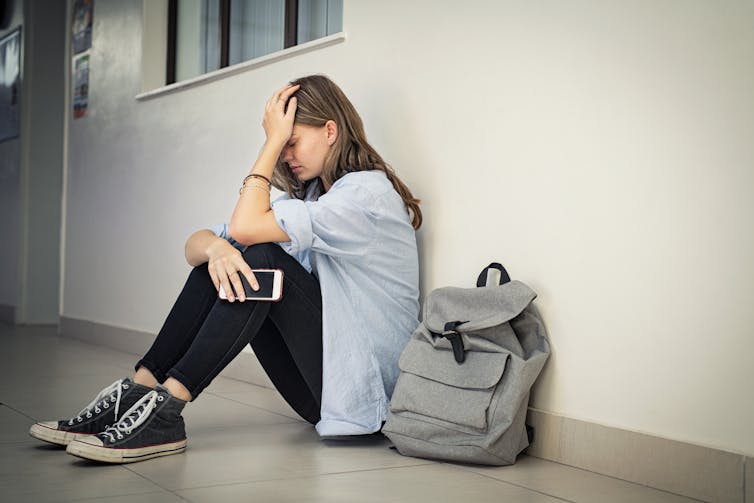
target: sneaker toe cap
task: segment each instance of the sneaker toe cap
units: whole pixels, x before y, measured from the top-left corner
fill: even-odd
[[[91,446],[100,447],[104,446],[103,442],[98,436],[94,435],[90,435],[76,439],[75,442],[83,443]]]
[[[35,437],[45,439],[46,437],[59,431],[59,425],[57,421],[43,421],[33,424],[28,432]]]
[[[37,423],[33,426],[47,428],[56,430],[59,429],[59,425],[58,421],[42,421]]]
[[[29,432],[30,436],[46,442],[61,445],[66,445],[73,439],[75,435],[59,428],[59,423],[54,421],[45,421],[43,422],[38,422],[31,426]]]

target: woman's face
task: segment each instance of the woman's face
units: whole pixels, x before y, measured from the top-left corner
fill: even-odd
[[[325,158],[330,148],[331,143],[328,139],[328,130],[327,125],[320,127],[294,124],[291,137],[281,153],[280,158],[288,167],[296,178],[301,181],[307,181],[320,176],[323,171]]]

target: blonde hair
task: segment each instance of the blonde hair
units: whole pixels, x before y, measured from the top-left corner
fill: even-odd
[[[349,172],[372,170],[378,170],[384,172],[412,216],[412,225],[416,230],[422,225],[422,213],[419,207],[420,200],[414,197],[410,190],[399,178],[393,170],[367,141],[362,120],[350,101],[339,87],[328,78],[322,75],[311,75],[294,80],[290,84],[302,86],[296,91],[297,107],[294,123],[322,128],[330,119],[338,125],[338,137],[326,155],[321,179],[329,186]],[[319,183],[318,178],[302,183],[293,175],[284,162],[278,160],[272,179],[273,185],[279,189],[285,191],[292,197],[302,200],[310,183]]]

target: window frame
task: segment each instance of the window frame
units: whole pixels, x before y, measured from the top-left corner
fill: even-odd
[[[178,16],[178,0],[168,0],[167,52],[166,62],[165,85],[170,85],[176,83],[177,20]],[[230,21],[230,6],[231,0],[220,0],[220,65],[218,69],[229,67]],[[298,0],[285,0],[284,11],[284,49],[298,45]]]

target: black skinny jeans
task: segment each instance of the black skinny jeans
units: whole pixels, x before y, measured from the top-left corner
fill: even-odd
[[[158,381],[163,382],[170,376],[182,383],[195,399],[247,344],[251,345],[259,361],[282,396],[301,417],[314,424],[319,421],[322,383],[322,331],[321,294],[318,280],[276,244],[260,244],[248,247],[242,256],[252,268],[275,268],[284,270],[283,293],[280,302],[256,301],[232,302],[220,300],[208,272],[207,263],[194,268],[151,348],[137,364],[136,369],[142,366],[151,371]]]

